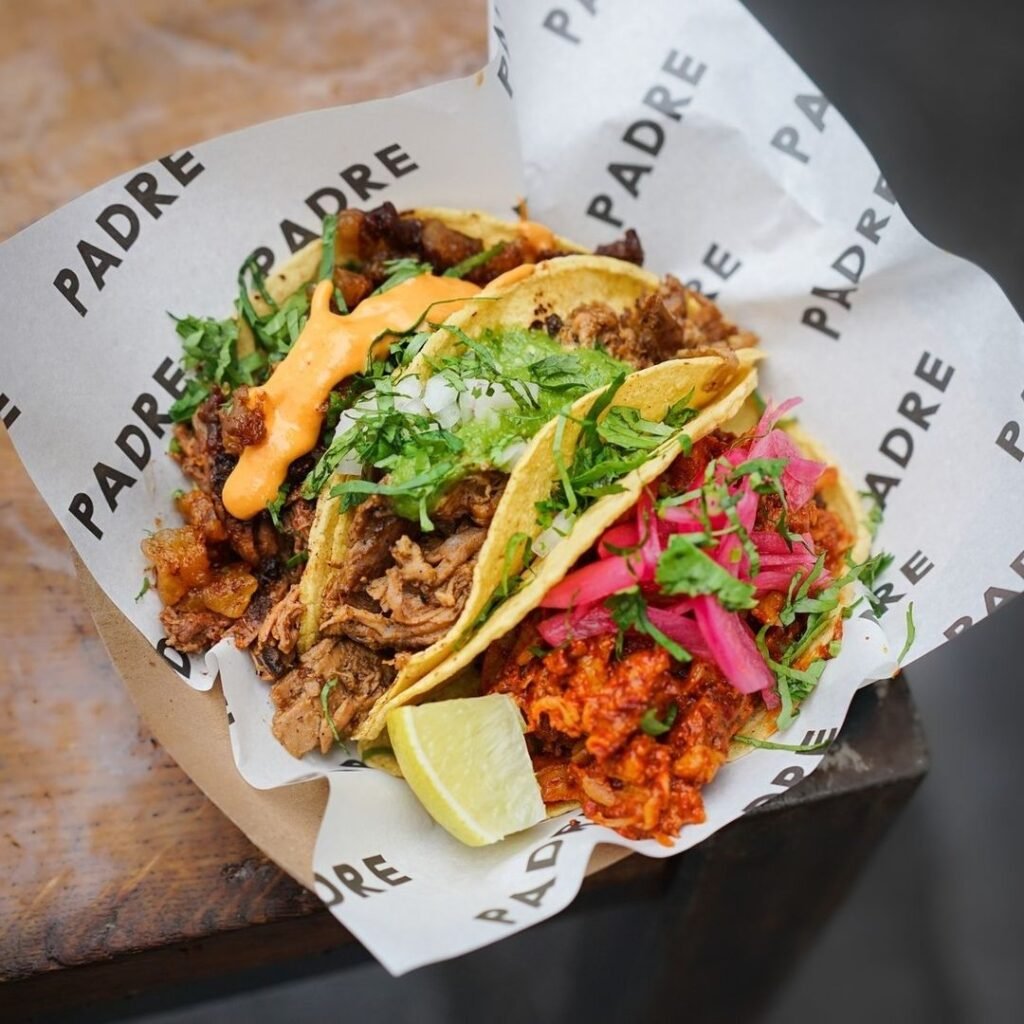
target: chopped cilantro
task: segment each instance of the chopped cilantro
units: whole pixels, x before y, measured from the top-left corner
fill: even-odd
[[[268,502],[266,507],[275,528],[281,531],[282,527],[281,515],[290,491],[290,485],[286,482],[281,485],[275,498]]]
[[[523,570],[529,567],[535,558],[532,548],[532,538],[524,532],[516,532],[511,536],[506,544],[501,585],[499,589],[503,598],[510,596],[513,586],[519,582],[522,573],[512,574],[512,568],[514,564],[521,564]]]
[[[624,635],[630,628],[650,637],[667,651],[676,661],[687,662],[693,658],[684,647],[669,637],[651,622],[647,612],[647,603],[637,587],[608,597],[605,604],[618,628],[617,649],[620,653]]]
[[[182,451],[181,444],[176,436],[172,436],[168,445],[168,452],[175,454],[180,454]]]
[[[338,678],[333,678],[325,682],[320,692],[320,700],[323,716],[329,725],[335,741],[340,744],[342,741],[329,710],[328,700],[330,693],[338,684]]]
[[[473,255],[458,263],[444,272],[443,277],[462,278],[467,274],[486,263],[503,251],[507,243],[500,242]]]
[[[331,214],[323,218],[321,257],[317,280],[322,281],[332,276],[335,264],[335,249],[338,221],[337,215]]]
[[[432,265],[412,258],[402,258],[383,261],[389,276],[385,280],[371,295],[377,295],[382,294],[403,283],[415,277],[432,273]]]
[[[832,739],[826,739],[817,743],[807,744],[787,744],[759,739],[755,737],[742,735],[735,735],[732,740],[749,746],[763,749],[789,751],[795,753],[813,753],[827,748],[831,743]]]
[[[868,532],[872,540],[874,540],[883,521],[884,511],[881,502],[876,494],[871,491],[859,491],[859,496],[869,507],[866,515]]]
[[[908,605],[906,613],[906,629],[907,633],[904,645],[897,659],[897,664],[901,664],[913,646],[916,636],[916,629],[913,616],[913,602],[911,601]]]
[[[732,611],[754,608],[756,604],[754,585],[740,580],[700,549],[687,534],[675,534],[671,538],[656,567],[655,578],[664,593],[671,595],[714,595],[725,609]]]
[[[640,729],[648,735],[655,737],[665,734],[670,730],[678,715],[678,706],[674,701],[667,709],[664,720],[659,719],[657,708],[651,707],[646,710],[640,721]]]
[[[296,552],[285,561],[285,566],[290,569],[295,567],[308,561],[309,555],[308,550],[302,550]]]
[[[134,599],[137,602],[150,590],[152,585],[149,576],[144,576],[141,587]]]

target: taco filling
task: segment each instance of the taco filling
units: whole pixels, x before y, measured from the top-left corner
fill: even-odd
[[[530,751],[545,804],[577,803],[589,818],[633,839],[652,838],[668,844],[684,825],[705,820],[701,791],[725,761],[734,742],[765,745],[764,736],[791,723],[798,703],[814,689],[828,659],[838,652],[851,583],[874,572],[875,562],[853,563],[851,554],[863,552],[855,524],[844,520],[828,499],[839,485],[836,469],[806,457],[776,422],[792,403],[764,413],[756,428],[738,435],[718,428],[682,452],[628,514],[606,530],[594,548],[545,597],[522,626],[490,646],[483,664],[484,691],[511,694],[524,714]]]
[[[506,226],[499,241],[466,233],[479,215],[400,214],[388,203],[367,213],[350,209],[325,221],[324,236],[279,273],[264,277],[251,261],[242,268],[236,318],[220,321],[186,316],[176,322],[191,380],[171,411],[175,425],[171,453],[194,486],[174,499],[186,526],[158,531],[142,544],[155,573],[168,645],[187,652],[202,651],[226,636],[251,651],[259,675],[274,683],[275,735],[295,757],[349,735],[401,672],[410,657],[448,637],[467,604],[477,561],[513,470],[538,431],[581,397],[615,385],[631,372],[679,357],[714,355],[723,365],[737,366],[737,351],[757,340],[725,319],[713,303],[669,276],[616,307],[589,293],[567,306],[540,302],[525,315],[469,336],[448,317],[501,295],[525,273],[582,251],[537,224]],[[633,231],[597,253],[639,264],[644,254]],[[324,512],[333,516],[318,550],[310,535]],[[327,560],[311,583],[306,567],[322,555]]]

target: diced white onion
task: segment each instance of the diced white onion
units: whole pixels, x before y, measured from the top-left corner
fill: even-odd
[[[527,445],[526,441],[519,440],[508,445],[498,453],[494,459],[494,463],[496,467],[506,472],[510,472],[518,462],[526,451]]]
[[[533,540],[532,550],[537,558],[543,558],[568,534],[572,527],[573,519],[565,511],[557,513],[551,525]]]

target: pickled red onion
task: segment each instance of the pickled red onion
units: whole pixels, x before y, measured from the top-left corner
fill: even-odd
[[[741,692],[747,694],[774,688],[775,679],[756,646],[751,631],[735,612],[727,612],[715,598],[704,595],[692,599],[697,624],[709,650],[712,659],[733,686]]]

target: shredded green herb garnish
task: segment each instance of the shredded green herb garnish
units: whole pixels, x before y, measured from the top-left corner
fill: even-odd
[[[389,275],[381,285],[371,294],[376,295],[382,294],[403,283],[415,277],[432,273],[433,268],[430,263],[422,262],[412,258],[402,258],[384,261],[384,267]]]
[[[340,744],[342,741],[329,710],[328,701],[330,693],[338,684],[339,680],[335,677],[325,682],[320,692],[320,700],[323,716],[328,723],[335,741]]]
[[[462,278],[477,268],[484,265],[506,248],[506,242],[499,242],[493,246],[473,255],[458,263],[444,272],[443,277]]]
[[[659,558],[655,573],[655,578],[663,593],[670,595],[714,595],[726,610],[735,611],[756,607],[755,588],[753,584],[740,580],[699,548],[689,534],[676,534],[671,537],[665,550]]]
[[[308,550],[302,550],[296,552],[285,561],[285,566],[288,568],[293,568],[308,561],[309,555]]]
[[[290,486],[287,482],[281,485],[275,498],[268,502],[266,507],[275,528],[281,531],[282,527],[281,515],[286,501],[290,492]]]
[[[135,596],[134,600],[137,602],[150,590],[152,585],[149,576],[144,576],[140,590]]]
[[[689,662],[693,656],[681,645],[670,638],[650,621],[647,610],[647,604],[639,589],[634,588],[613,595],[606,599],[605,604],[618,628],[616,643],[617,652],[621,655],[622,647],[625,634],[630,629],[650,637],[667,651],[676,661]]]
[[[906,613],[906,631],[907,633],[904,645],[897,659],[897,664],[901,664],[913,646],[916,636],[916,629],[914,621],[913,612],[914,606],[912,600],[908,605]]]
[[[787,744],[759,739],[755,737],[742,735],[735,735],[732,740],[743,744],[762,749],[786,751],[796,753],[814,753],[824,749],[831,745],[832,740],[827,739],[817,743],[809,744]]]
[[[640,729],[648,735],[655,737],[665,734],[670,730],[678,715],[678,705],[674,702],[667,708],[664,721],[659,718],[657,708],[651,707],[646,710],[640,721]]]

